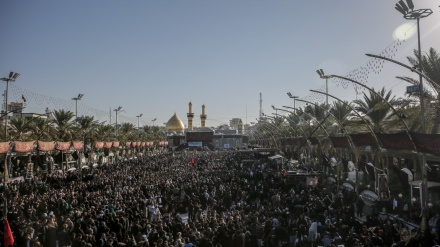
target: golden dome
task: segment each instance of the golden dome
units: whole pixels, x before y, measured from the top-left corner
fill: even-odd
[[[166,126],[167,131],[184,131],[184,125],[180,118],[175,114],[167,121]]]

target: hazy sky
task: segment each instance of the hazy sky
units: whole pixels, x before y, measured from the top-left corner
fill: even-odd
[[[380,54],[386,49],[392,50],[393,58],[405,63],[417,47],[416,21],[405,20],[393,7],[397,1],[387,0],[318,0],[312,1],[286,0],[131,0],[24,1],[0,0],[0,29],[2,33],[0,41],[0,77],[7,76],[10,70],[22,74],[10,87],[9,101],[21,101],[21,94],[27,99],[25,112],[43,113],[45,108],[75,111],[75,101],[70,99],[83,92],[84,96],[78,103],[78,115],[91,115],[101,121],[110,121],[110,111],[120,106],[126,111],[118,113],[118,122],[131,122],[137,126],[137,115],[142,114],[140,125],[153,124],[152,119],[157,118],[155,125],[163,125],[175,112],[187,125],[188,102],[193,102],[194,126],[200,126],[201,105],[206,104],[207,126],[217,126],[235,118],[242,118],[245,123],[254,122],[259,113],[259,93],[263,95],[263,111],[267,114],[274,112],[270,106],[294,105],[287,92],[309,100],[317,100],[310,95],[309,89],[322,90],[326,82],[314,72],[321,67],[328,74],[347,75],[367,64],[370,59],[364,53]],[[421,21],[422,50],[427,52],[431,46],[440,51],[440,0],[414,0],[416,8],[431,8],[434,13]],[[395,79],[395,75],[412,76],[411,72],[402,69],[396,65],[385,63],[379,73],[369,70],[368,84],[376,88],[385,87],[394,91],[397,97],[402,97],[407,84]],[[329,93],[346,100],[358,98],[351,87],[346,88],[329,81]],[[398,42],[392,37],[395,30],[406,23],[403,32],[407,42]]]

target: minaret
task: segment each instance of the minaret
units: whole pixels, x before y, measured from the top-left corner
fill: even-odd
[[[240,120],[238,126],[238,134],[243,134],[243,123],[241,119]]]
[[[205,106],[203,103],[202,108],[202,114],[200,115],[201,121],[201,127],[203,128],[205,127],[205,123],[207,116],[205,113]]]
[[[187,113],[188,123],[188,130],[192,131],[193,129],[193,121],[194,113],[192,113],[192,104],[193,103],[189,102],[189,112]]]

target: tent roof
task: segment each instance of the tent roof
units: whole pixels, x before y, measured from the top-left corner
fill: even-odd
[[[268,157],[268,158],[272,160],[273,159],[285,158],[283,156],[276,154],[276,155]]]

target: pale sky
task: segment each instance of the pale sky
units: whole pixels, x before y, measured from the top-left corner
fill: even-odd
[[[370,60],[364,53],[378,54],[385,51],[401,62],[408,63],[406,57],[413,55],[413,49],[417,49],[416,20],[406,20],[393,8],[397,1],[387,0],[356,1],[352,0],[319,0],[311,1],[289,0],[142,0],[118,1],[114,0],[36,1],[26,0],[20,1],[0,0],[0,29],[2,33],[0,41],[0,77],[6,77],[10,70],[22,74],[9,88],[9,101],[21,101],[21,94],[27,99],[25,112],[43,113],[45,108],[75,111],[75,101],[70,99],[81,93],[85,95],[78,103],[78,115],[89,115],[100,121],[109,121],[110,110],[121,106],[124,111],[118,114],[118,122],[130,122],[137,125],[137,115],[142,114],[140,125],[152,125],[156,117],[155,125],[163,126],[175,112],[187,126],[188,102],[193,102],[194,126],[200,126],[201,105],[206,104],[207,126],[227,125],[232,118],[242,118],[244,123],[254,122],[259,113],[259,93],[263,94],[263,112],[267,114],[275,112],[270,105],[280,108],[284,105],[293,106],[293,101],[285,94],[289,92],[301,98],[321,102],[326,99],[311,95],[310,89],[325,91],[325,80],[319,78],[315,71],[322,68],[327,74],[356,75]],[[431,8],[434,14],[420,21],[422,51],[428,51],[431,46],[440,52],[440,0],[414,0],[416,9]],[[414,76],[411,72],[386,62],[378,71],[368,70],[367,84],[378,89],[384,86],[398,97],[403,97],[407,84],[396,79],[395,76]],[[356,95],[351,87],[345,88],[329,80],[328,92],[344,100],[356,99]],[[400,26],[407,41],[396,42],[392,35]],[[4,90],[5,82],[0,87]]]

